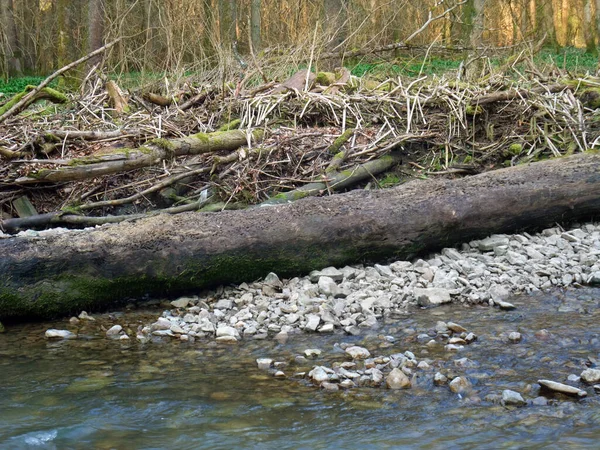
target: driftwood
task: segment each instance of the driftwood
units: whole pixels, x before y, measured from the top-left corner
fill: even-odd
[[[50,160],[45,161],[46,164],[55,164],[62,167],[45,168],[32,172],[27,176],[18,178],[13,183],[23,185],[30,184],[82,180],[155,165],[166,159],[178,156],[208,153],[223,150],[233,150],[247,144],[249,140],[259,140],[262,136],[262,130],[247,132],[243,130],[232,130],[209,133],[199,133],[181,138],[171,139],[155,139],[138,148],[121,148],[106,150],[95,155],[72,159],[68,161],[58,160],[54,161]]]
[[[78,311],[103,308],[117,301],[149,294],[154,296],[175,295],[218,284],[253,280],[274,271],[284,278],[327,266],[397,258],[411,258],[418,254],[497,233],[545,227],[561,221],[585,219],[600,214],[600,155],[588,153],[500,170],[458,180],[414,181],[390,190],[359,191],[323,198],[304,199],[291,204],[257,208],[247,211],[226,211],[216,214],[186,213],[173,216],[162,215],[100,228],[40,238],[15,238],[0,240],[0,319],[58,316]]]

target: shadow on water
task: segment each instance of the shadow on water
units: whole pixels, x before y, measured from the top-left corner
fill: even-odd
[[[168,340],[146,343],[105,339],[100,324],[111,325],[108,315],[98,316],[96,321],[80,326],[78,340],[47,341],[43,336],[47,328],[69,328],[66,322],[12,326],[0,338],[0,448],[176,448],[180,449],[281,448],[309,449],[328,448],[597,448],[600,437],[599,397],[591,387],[576,381],[570,383],[585,389],[589,397],[579,400],[560,395],[548,396],[547,406],[535,406],[531,401],[540,395],[536,379],[545,378],[567,383],[567,377],[595,365],[600,355],[600,289],[589,288],[513,298],[517,310],[503,311],[494,308],[453,306],[413,311],[403,319],[385,324],[381,329],[365,331],[362,336],[330,335],[292,335],[284,344],[271,339],[222,346],[206,340],[189,343]],[[364,387],[336,392],[321,391],[293,373],[309,369],[312,364],[329,366],[347,359],[337,343],[356,343],[369,349],[372,355],[387,355],[410,350],[430,368],[414,369],[413,388],[401,391]],[[478,340],[457,352],[447,352],[442,344],[428,346],[423,335],[432,333],[438,321],[454,321],[478,335]],[[471,391],[457,396],[446,386],[434,386],[433,376],[438,370],[450,376],[466,376],[474,387]],[[256,359],[266,357],[285,363],[286,378],[280,379],[257,368]],[[520,392],[530,404],[520,408],[503,406],[496,400],[505,388]],[[321,348],[322,356],[305,366],[294,358],[308,348]],[[150,319],[147,311],[120,317],[124,329]],[[514,331],[521,333],[522,341],[513,343],[507,336]]]

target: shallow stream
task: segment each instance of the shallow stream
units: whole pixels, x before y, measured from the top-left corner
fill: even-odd
[[[285,343],[274,340],[244,341],[234,345],[200,341],[186,343],[166,338],[147,343],[107,339],[103,330],[117,322],[134,333],[139,324],[154,321],[158,311],[94,315],[97,321],[73,326],[66,321],[8,326],[6,333],[0,335],[0,448],[112,449],[155,448],[199,449],[266,448],[425,448],[465,449],[474,448],[597,448],[600,437],[600,394],[580,382],[571,382],[589,392],[583,400],[547,394],[548,406],[507,407],[491,400],[504,389],[515,390],[529,401],[540,395],[536,379],[545,378],[561,382],[600,360],[600,289],[588,288],[509,299],[518,308],[510,312],[488,307],[447,306],[425,310],[417,309],[377,330],[365,330],[362,336],[293,334]],[[429,370],[416,369],[411,390],[362,387],[336,392],[323,391],[293,373],[309,369],[312,364],[329,366],[348,359],[336,343],[350,343],[367,347],[374,356],[409,351],[431,364]],[[442,345],[429,347],[417,336],[432,330],[439,320],[456,322],[476,334],[479,339],[457,352],[447,352]],[[433,374],[438,371],[468,377],[474,389],[466,395],[453,394],[447,386],[434,386]],[[286,363],[282,379],[257,367],[256,358],[269,358]],[[78,331],[79,338],[71,340],[46,340],[43,333],[50,327]],[[308,348],[322,349],[321,356],[307,365],[294,360]],[[512,344],[507,335],[514,331],[520,332],[523,340]],[[468,364],[456,365],[455,360],[467,357]]]

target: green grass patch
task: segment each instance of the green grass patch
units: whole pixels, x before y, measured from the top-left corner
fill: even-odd
[[[46,77],[38,76],[26,76],[28,77],[13,78],[7,79],[9,80],[0,79],[0,93],[9,94],[11,95],[17,93],[22,92],[26,86],[31,85],[38,86]],[[52,87],[56,87],[57,84],[55,79],[55,81],[51,82],[49,86]]]

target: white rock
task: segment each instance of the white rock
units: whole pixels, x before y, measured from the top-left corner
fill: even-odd
[[[504,405],[523,406],[527,404],[520,393],[507,389],[502,391],[502,401]]]
[[[509,245],[509,240],[506,236],[498,235],[493,235],[478,242],[478,248],[481,252],[492,251],[495,247],[500,246],[504,246]]]
[[[415,288],[414,291],[414,295],[417,301],[420,306],[435,306],[451,302],[450,291],[446,289],[440,288]]]
[[[78,317],[80,320],[84,320],[95,321],[95,317],[94,319],[91,315],[90,317],[86,311],[82,311],[79,315]]]
[[[319,349],[312,348],[314,349],[308,349],[304,350],[304,355],[305,357],[310,359],[314,359],[318,357],[322,354],[322,351]]]
[[[511,332],[508,336],[509,341],[513,342],[514,343],[520,342],[522,338],[521,333],[517,332]]]
[[[331,323],[327,323],[320,327],[318,330],[321,333],[329,333],[334,332],[334,325]]]
[[[347,348],[346,347],[345,352],[353,359],[358,359],[362,360],[367,358],[370,357],[370,353],[366,348],[358,346],[351,346]]]
[[[172,301],[171,300],[171,305],[176,308],[183,308],[187,307],[190,301],[190,299],[186,297],[183,297],[176,300]]]
[[[273,360],[269,358],[258,358],[256,361],[259,369],[263,370],[267,370],[272,366],[273,362]]]
[[[159,317],[157,321],[151,327],[155,330],[169,330],[172,324],[169,320],[163,317]]]
[[[233,327],[225,325],[219,325],[216,331],[216,336],[217,338],[222,337],[232,337],[236,338],[240,336],[237,330]]]
[[[323,382],[329,380],[329,375],[323,366],[317,366],[307,374],[312,379],[313,383],[319,385]]]
[[[49,329],[45,331],[45,337],[48,338],[56,338],[69,339],[73,339],[77,337],[75,333],[72,332],[67,330]]]
[[[460,376],[462,377],[457,377],[452,380],[449,384],[449,387],[452,392],[457,393],[461,393],[471,388],[471,384],[467,378]]]
[[[313,314],[309,314],[305,317],[307,318],[307,322],[305,326],[304,327],[305,330],[310,331],[316,331],[318,327],[321,320],[319,316]]]
[[[549,380],[541,379],[537,381],[541,386],[553,391],[559,392],[570,395],[574,395],[579,397],[583,397],[587,396],[587,392],[578,388],[561,383]]]
[[[410,380],[403,371],[398,368],[394,368],[387,376],[385,380],[386,382],[386,386],[390,389],[407,389],[411,387],[411,383]]]
[[[115,325],[106,331],[106,335],[110,337],[113,337],[119,335],[122,330],[122,326],[118,325]]]
[[[594,384],[600,382],[600,370],[598,369],[585,369],[581,374],[581,379],[585,382],[590,384]]]

